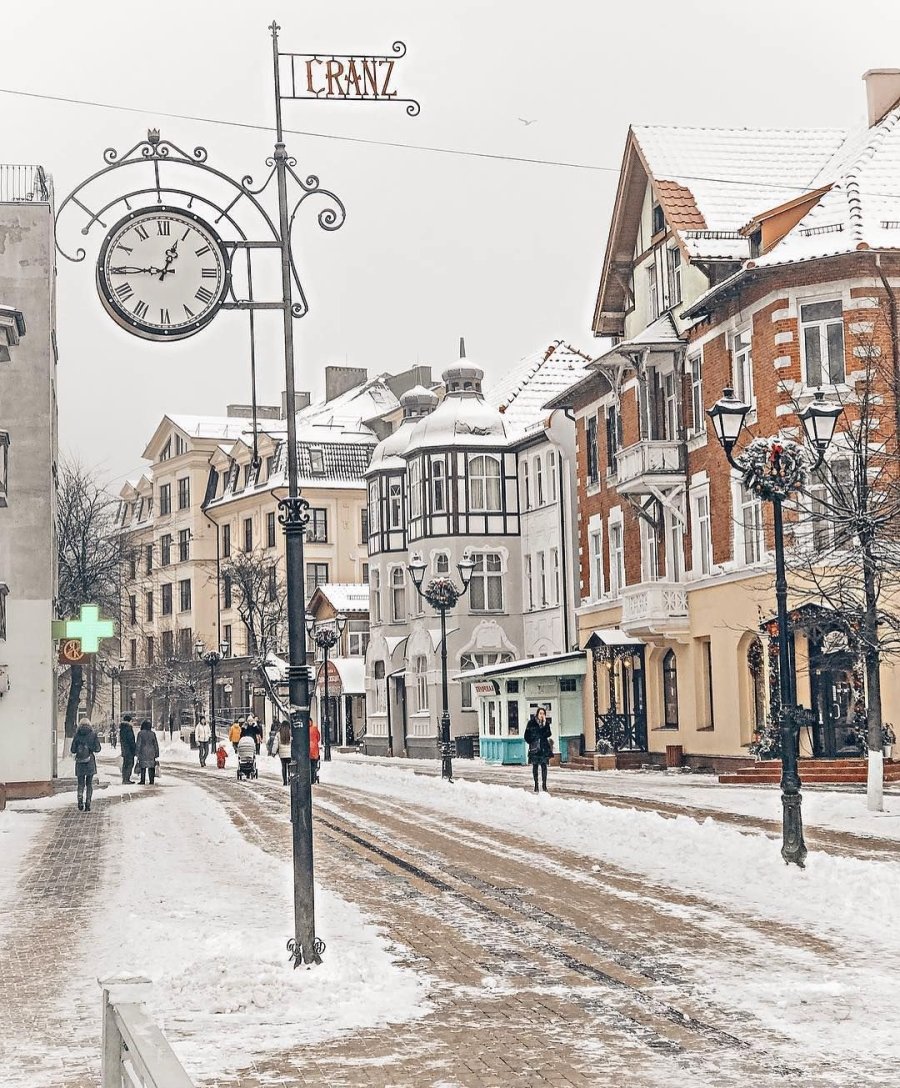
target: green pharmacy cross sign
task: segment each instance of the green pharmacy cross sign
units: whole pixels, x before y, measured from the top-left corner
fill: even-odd
[[[114,636],[114,621],[107,619],[100,619],[99,607],[95,605],[82,605],[79,618],[57,621],[53,622],[53,637],[58,638],[80,639],[82,653],[94,653],[98,651],[100,641]]]

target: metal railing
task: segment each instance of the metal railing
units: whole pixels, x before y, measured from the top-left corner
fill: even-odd
[[[52,201],[52,182],[42,166],[28,164],[0,164],[0,203],[21,202],[41,202],[48,203]]]
[[[196,1088],[160,1029],[144,1008],[143,1002],[151,985],[148,979],[141,977],[118,977],[100,981],[103,996],[101,1088]]]

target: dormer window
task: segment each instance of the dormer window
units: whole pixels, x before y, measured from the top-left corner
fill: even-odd
[[[658,202],[654,201],[652,207],[652,234],[655,235],[666,230],[666,225],[665,216],[662,207]]]
[[[324,454],[322,448],[310,448],[309,452],[310,460],[310,470],[313,475],[325,475]]]
[[[175,455],[177,456],[187,452],[187,444],[179,434],[174,435],[175,441]]]
[[[163,447],[159,457],[160,462],[170,459],[172,455],[171,450],[171,437]]]

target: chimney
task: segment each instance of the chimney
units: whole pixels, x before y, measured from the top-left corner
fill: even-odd
[[[311,398],[310,392],[299,392],[295,391],[294,410],[295,413],[309,406]],[[281,398],[280,419],[286,419],[288,411],[286,391],[282,391]]]
[[[892,68],[869,69],[862,77],[866,84],[868,115],[868,124],[870,128],[878,123],[900,100],[900,69]]]
[[[337,397],[362,384],[367,380],[367,369],[343,366],[325,366],[325,401],[329,402]]]

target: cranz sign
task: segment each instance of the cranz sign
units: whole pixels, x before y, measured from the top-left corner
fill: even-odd
[[[407,103],[407,113],[411,116],[417,115],[421,109],[417,101],[399,96],[394,72],[395,62],[405,56],[406,48],[403,42],[393,42],[391,55],[333,55],[286,53],[277,53],[282,99],[341,101],[387,101]]]

